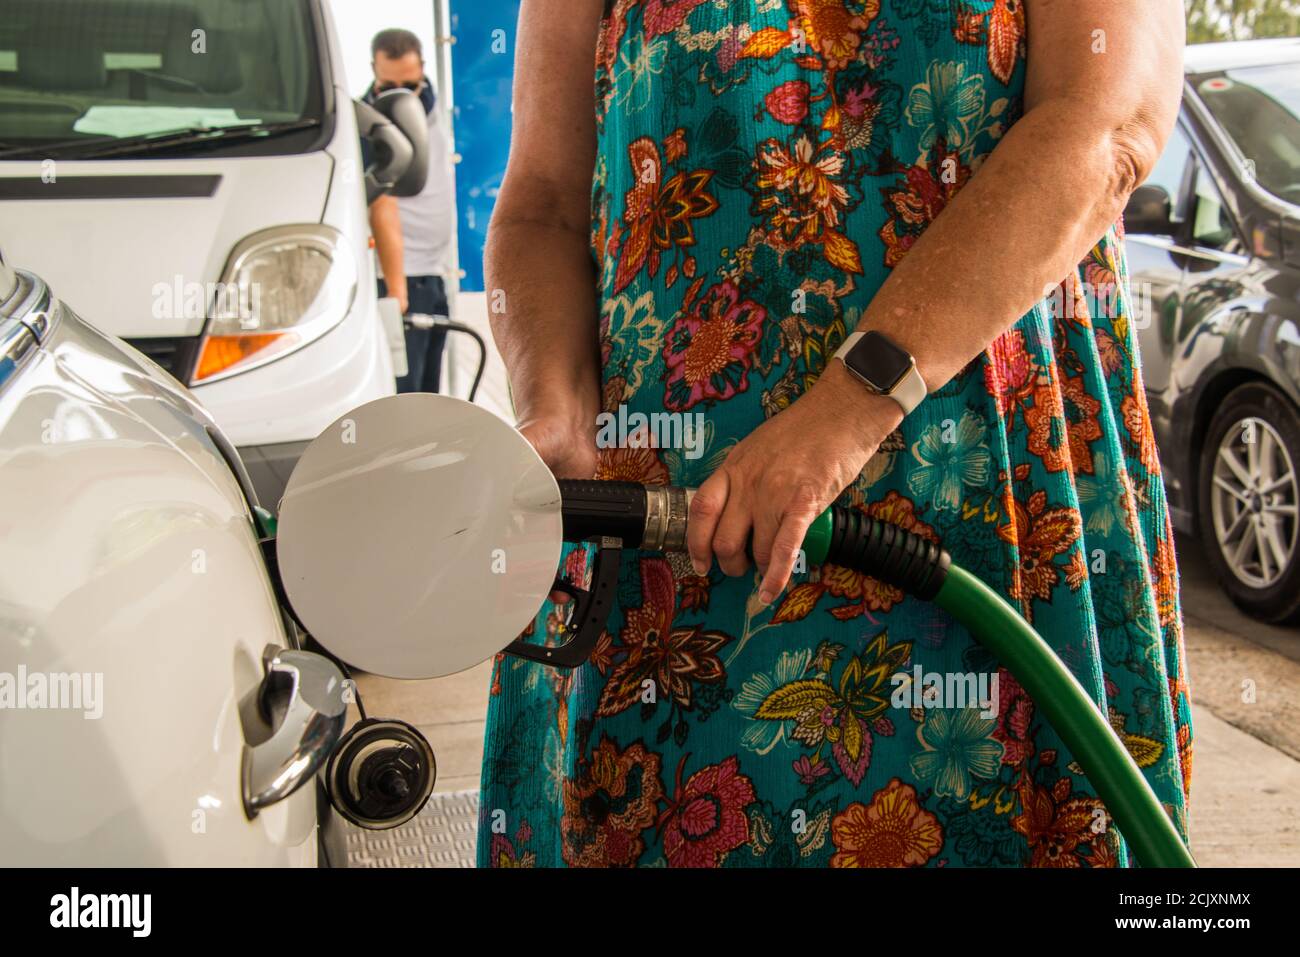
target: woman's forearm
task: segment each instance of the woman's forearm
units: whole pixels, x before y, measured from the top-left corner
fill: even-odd
[[[489,227],[485,263],[489,316],[495,340],[508,370],[515,410],[521,426],[537,425],[550,434],[593,435],[601,406],[596,279],[589,249],[591,186],[596,154],[595,104],[592,73],[603,0],[521,0],[515,73],[511,153]]]
[[[493,218],[485,251],[485,265],[489,313],[494,338],[508,370],[516,413],[521,422],[545,418],[564,419],[578,429],[594,430],[600,404],[598,327],[595,280],[586,235],[543,215],[513,216],[508,213]]]
[[[912,353],[931,392],[941,387],[1076,268],[1121,213],[1129,196],[1157,160],[1177,117],[1182,85],[1183,10],[1180,0],[1076,0],[1027,0],[1029,48],[1025,99],[1027,110],[930,225],[885,282],[864,314],[861,328],[882,331]]]
[[[1084,103],[1049,102],[1027,113],[920,238],[877,293],[863,317],[861,328],[882,331],[916,356],[918,368],[931,391],[940,388],[1069,274],[1119,216],[1145,162],[1131,148],[1091,128]]]

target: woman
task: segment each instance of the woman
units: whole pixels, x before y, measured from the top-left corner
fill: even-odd
[[[590,663],[568,675],[512,658],[494,664],[483,775],[480,864],[494,866],[1126,866],[1130,856],[1086,779],[1018,684],[945,614],[876,581],[835,568],[800,568],[797,550],[810,520],[837,499],[945,543],[956,559],[1016,604],[1106,709],[1185,837],[1191,730],[1171,530],[1141,381],[1119,221],[1126,199],[1155,163],[1178,111],[1183,23],[1177,0],[606,0],[522,0],[511,159],[492,221],[487,263],[496,337],[507,363],[521,429],[557,474],[700,486],[691,511],[690,556],[628,555],[608,632]],[[874,355],[911,354],[922,384],[919,405],[874,392],[834,355],[853,330],[878,333]],[[598,450],[595,421],[620,406],[702,424],[703,447],[673,448],[647,434]],[[535,626],[555,629],[553,608]]]

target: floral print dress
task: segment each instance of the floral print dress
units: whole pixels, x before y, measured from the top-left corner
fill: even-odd
[[[757,607],[757,576],[696,575],[684,555],[625,553],[615,610],[591,662],[568,673],[503,655],[494,662],[481,788],[479,866],[1127,866],[1134,862],[1079,766],[1017,682],[946,613],[878,581],[834,566],[805,568],[770,608]],[[600,29],[595,77],[599,146],[592,193],[592,253],[598,277],[605,410],[701,415],[703,447],[690,450],[642,441],[600,451],[600,477],[697,487],[738,441],[809,388],[886,277],[1023,111],[1026,22],[1021,0],[608,0]],[[1008,598],[1048,641],[1108,716],[1185,838],[1191,726],[1173,539],[1140,373],[1120,225],[1115,225],[1060,285],[902,422],[840,501],[944,543],[956,560]],[[531,629],[537,642],[554,637],[559,614],[548,604]],[[565,560],[571,577],[584,577],[587,549],[576,546]],[[952,675],[985,690],[958,705]]]

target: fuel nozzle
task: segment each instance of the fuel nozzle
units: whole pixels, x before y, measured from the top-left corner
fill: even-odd
[[[612,537],[620,539],[624,547],[666,551],[685,551],[688,513],[695,489],[667,486],[649,486],[632,482],[592,480],[560,480],[564,539],[573,542]]]
[[[929,601],[942,585],[951,559],[942,547],[914,533],[851,508],[832,506],[822,513],[808,529],[803,545],[808,564],[832,563],[866,574]],[[689,511],[696,489],[668,486],[650,486],[632,482],[560,480],[564,539],[575,542],[616,536],[626,548],[666,551],[685,551]]]

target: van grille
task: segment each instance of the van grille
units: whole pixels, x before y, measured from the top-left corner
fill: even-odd
[[[187,384],[192,373],[201,337],[151,337],[125,339],[127,343],[163,368],[179,381]]]

